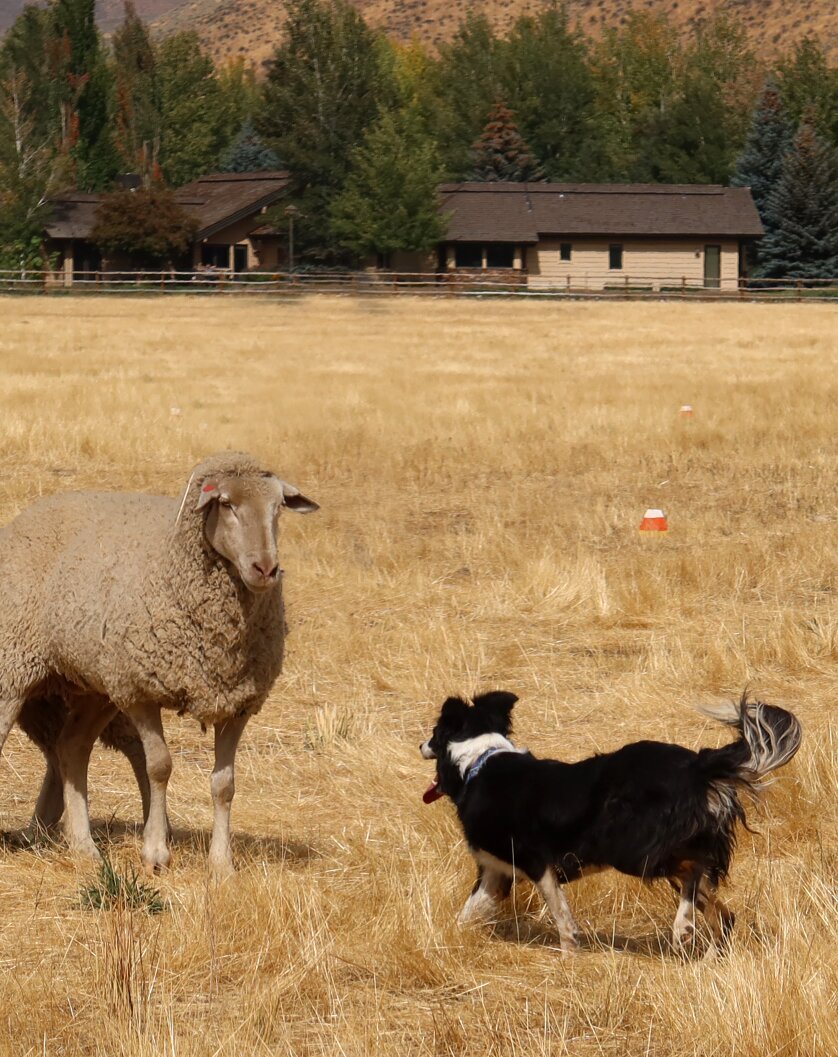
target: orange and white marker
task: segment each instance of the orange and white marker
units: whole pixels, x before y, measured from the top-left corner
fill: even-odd
[[[680,415],[683,417],[693,417],[693,409],[692,405],[685,404],[681,406],[680,411]]]
[[[659,509],[647,509],[639,527],[641,531],[668,532],[668,525],[666,517],[663,511]]]

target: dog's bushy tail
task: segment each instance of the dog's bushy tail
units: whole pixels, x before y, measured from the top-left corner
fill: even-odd
[[[802,736],[801,726],[795,716],[787,710],[749,699],[746,692],[738,704],[733,703],[702,709],[705,714],[739,730],[739,740],[720,748],[704,750],[698,755],[709,780],[715,784],[726,780],[756,792],[763,783],[764,777],[788,763],[799,749]]]

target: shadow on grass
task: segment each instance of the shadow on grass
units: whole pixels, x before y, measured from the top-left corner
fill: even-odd
[[[232,835],[233,854],[242,860],[264,862],[273,864],[290,863],[302,864],[323,858],[324,853],[313,844],[266,835],[256,835],[240,832]],[[51,848],[67,851],[62,832],[58,829],[34,837],[26,831],[0,831],[0,851],[13,852],[36,849]],[[142,825],[114,820],[91,820],[91,830],[97,846],[104,851],[112,845],[124,841],[142,841]],[[209,830],[175,827],[172,832],[171,845],[174,851],[193,853],[199,857],[208,855],[211,834]]]

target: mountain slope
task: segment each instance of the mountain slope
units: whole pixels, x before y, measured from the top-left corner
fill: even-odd
[[[157,35],[194,28],[216,59],[225,60],[240,56],[259,62],[270,55],[282,32],[283,3],[276,0],[134,0],[140,16],[152,22]],[[433,45],[450,38],[469,10],[483,10],[497,27],[504,30],[518,15],[539,10],[545,0],[353,0],[370,23],[398,39],[407,40],[414,36]],[[779,49],[786,51],[808,32],[820,41],[833,61],[838,60],[838,17],[830,0],[729,0],[727,7],[742,19],[755,50],[766,56]],[[575,23],[594,36],[604,27],[617,26],[631,8],[665,11],[677,25],[687,27],[694,19],[706,16],[715,6],[714,0],[568,0],[568,9]],[[123,0],[97,0],[97,12],[102,30],[111,31],[123,18]],[[23,7],[26,0],[0,0],[0,33],[5,31]]]
[[[100,26],[105,32],[109,32],[121,22],[124,16],[124,0],[97,0],[97,19]],[[135,7],[140,17],[150,21],[181,5],[181,0],[135,0]],[[26,4],[26,0],[0,0],[0,34],[6,31]],[[33,0],[27,0],[31,5]],[[46,6],[42,3],[36,6]]]
[[[259,62],[270,55],[281,34],[283,5],[277,0],[188,0],[155,21],[156,31],[163,33],[186,28],[195,29],[217,59],[227,59],[240,56]],[[504,30],[520,14],[536,11],[545,4],[536,0],[359,0],[353,0],[370,24],[405,42],[414,36],[433,45],[450,38],[469,10],[483,10],[497,27]],[[755,51],[766,56],[778,50],[786,51],[809,32],[820,41],[833,61],[838,55],[838,19],[829,0],[729,0],[728,9],[742,19]],[[619,25],[631,8],[665,11],[677,25],[687,28],[694,19],[707,16],[716,5],[713,0],[568,0],[567,6],[573,22],[594,36],[606,27]]]

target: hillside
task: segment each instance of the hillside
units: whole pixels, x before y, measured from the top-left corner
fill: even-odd
[[[109,32],[121,22],[124,15],[124,0],[97,0],[97,16],[99,24],[105,32]],[[140,16],[148,20],[152,20],[171,11],[175,7],[181,6],[178,0],[135,0],[135,7]],[[0,33],[5,32],[26,4],[28,0],[0,0]]]
[[[195,29],[214,56],[221,61],[242,55],[259,63],[266,58],[281,35],[283,4],[278,0],[134,0],[139,14],[153,23],[156,32],[161,35],[184,29]],[[450,38],[468,10],[482,9],[501,30],[520,14],[542,7],[540,0],[354,0],[370,23],[402,41],[414,36],[433,45]],[[832,59],[838,59],[838,18],[828,0],[729,0],[728,6],[742,18],[754,46],[760,54],[769,55],[780,46],[785,48],[811,32],[823,45]],[[715,6],[714,0],[568,0],[568,7],[575,22],[594,36],[604,27],[618,25],[632,6],[663,10],[678,24],[687,27],[694,19],[706,16]],[[100,24],[107,33],[123,18],[123,0],[98,0],[97,8]],[[0,32],[5,31],[24,5],[25,0],[0,0]]]
[[[188,0],[157,19],[155,26],[161,34],[184,28],[196,29],[213,54],[221,60],[243,55],[258,62],[267,57],[281,34],[282,6],[277,0]],[[369,22],[397,39],[408,40],[412,36],[433,44],[449,39],[469,10],[482,9],[501,30],[520,14],[540,8],[539,0],[440,0],[354,0]],[[730,0],[729,6],[743,21],[755,49],[765,56],[811,33],[820,41],[834,60],[838,55],[838,22],[833,5],[825,0]],[[678,24],[687,27],[693,20],[707,15],[715,7],[713,0],[567,0],[572,19],[585,31],[595,35],[604,27],[618,25],[632,7],[663,10]]]

